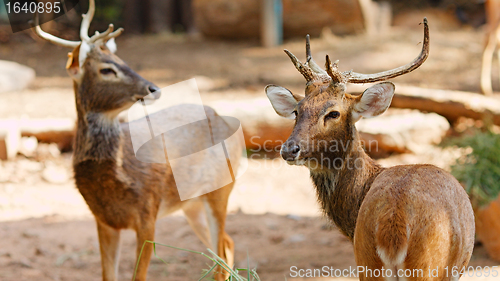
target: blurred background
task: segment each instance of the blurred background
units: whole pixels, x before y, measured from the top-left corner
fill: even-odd
[[[304,81],[282,50],[287,49],[305,61],[305,35],[310,33],[313,57],[322,66],[326,54],[339,62],[339,69],[365,73],[384,71],[411,62],[420,52],[423,33],[422,19],[427,16],[430,29],[430,56],[420,69],[392,80],[396,85],[396,95],[389,111],[376,119],[359,121],[358,128],[367,152],[384,166],[415,163],[430,163],[452,172],[469,192],[476,212],[478,236],[471,266],[492,266],[500,264],[500,210],[498,197],[500,177],[500,127],[500,72],[496,55],[483,54],[488,41],[495,47],[500,5],[497,1],[455,0],[398,0],[384,1],[362,0],[115,0],[97,1],[96,13],[89,32],[104,31],[109,23],[125,28],[124,34],[117,38],[118,56],[143,77],[162,87],[195,77],[204,103],[213,107],[221,114],[237,117],[242,123],[250,160],[247,172],[238,180],[230,198],[227,231],[236,243],[236,266],[246,268],[247,258],[263,280],[290,280],[290,267],[319,268],[325,265],[341,269],[355,266],[352,245],[322,215],[306,168],[287,165],[279,156],[279,147],[291,132],[293,121],[283,120],[276,115],[262,89],[268,84],[282,85],[299,94],[304,91]],[[100,280],[100,256],[94,220],[72,180],[71,156],[76,116],[72,82],[65,70],[68,49],[53,45],[38,38],[29,30],[12,34],[4,3],[0,0],[0,280]],[[210,262],[202,257],[179,251],[160,249],[158,253],[168,264],[154,258],[149,270],[149,280],[197,280]],[[161,243],[201,251],[205,248],[179,213],[157,221],[156,241]],[[80,15],[88,10],[88,1],[82,1],[73,9],[41,26],[44,30],[64,39],[79,40]],[[135,256],[135,238],[131,231],[123,235],[120,275],[126,281],[133,274]],[[493,61],[492,70],[484,69],[483,76],[492,78],[492,93],[481,87],[482,66]],[[356,95],[371,85],[347,85],[347,91]],[[466,277],[461,280],[494,280]]]

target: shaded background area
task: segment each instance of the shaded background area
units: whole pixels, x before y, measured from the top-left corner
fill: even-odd
[[[391,80],[397,84],[428,88],[479,92],[479,81],[484,35],[484,4],[478,1],[390,1],[389,24],[371,22],[377,26],[373,34],[366,35],[366,22],[356,1],[283,0],[285,44],[265,49],[259,43],[260,11],[256,0],[222,0],[164,1],[114,0],[97,2],[97,13],[90,30],[104,30],[109,22],[125,27],[125,33],[117,39],[118,55],[143,77],[162,87],[196,77],[204,102],[227,114],[240,114],[255,136],[265,140],[273,133],[256,125],[262,116],[276,116],[262,89],[268,84],[282,85],[298,93],[304,91],[304,81],[283,52],[285,47],[304,60],[304,35],[311,32],[313,57],[322,66],[326,54],[340,61],[340,69],[366,73],[372,73],[396,67],[409,62],[419,53],[422,39],[422,27],[418,25],[424,16],[428,17],[431,31],[431,51],[429,59],[416,72]],[[0,280],[100,280],[100,262],[95,224],[87,207],[71,179],[71,143],[46,143],[24,137],[18,155],[9,160],[0,160]],[[246,267],[246,258],[264,280],[290,280],[290,267],[319,268],[325,265],[341,269],[356,265],[351,245],[321,214],[306,168],[287,166],[274,151],[251,150],[249,170],[237,183],[230,199],[227,230],[236,243],[236,266]],[[12,35],[8,26],[0,25],[0,60],[14,61],[34,69],[37,75],[29,86],[20,90],[0,93],[0,120],[27,120],[64,119],[72,123],[76,119],[72,83],[64,68],[68,50],[42,41],[29,32]],[[159,255],[167,261],[168,266],[153,257],[148,280],[196,280],[211,263],[201,256],[160,248]],[[450,165],[464,152],[457,148],[438,147],[441,137],[437,143],[402,153],[384,153],[377,161],[385,166],[413,163],[431,163],[450,171]],[[160,243],[201,251],[205,250],[181,215],[176,214],[158,221],[156,239]],[[83,6],[43,27],[48,31],[66,39],[77,39],[81,12],[87,10],[86,1],[81,1]],[[125,232],[120,269],[121,280],[129,280],[133,272],[135,241],[133,232]],[[442,139],[484,127],[483,121],[461,118],[444,130]],[[484,248],[478,242],[471,262],[472,266],[491,266],[499,263],[488,257]],[[285,139],[293,124],[278,120],[283,132],[279,137]],[[387,115],[403,115],[408,112],[390,109]],[[228,108],[227,101],[232,101],[242,106],[237,109]],[[387,17],[373,9],[378,19]],[[494,79],[493,89],[500,88],[499,82]],[[493,77],[498,77],[498,69],[494,68]]]

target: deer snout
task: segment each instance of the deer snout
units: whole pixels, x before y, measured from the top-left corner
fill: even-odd
[[[148,91],[155,99],[159,99],[161,95],[161,89],[157,86],[152,84],[148,86]]]
[[[300,146],[294,143],[290,142],[287,142],[282,145],[280,153],[282,157],[285,161],[295,161],[298,157],[300,153]]]

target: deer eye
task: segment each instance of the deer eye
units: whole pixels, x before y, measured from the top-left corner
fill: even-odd
[[[116,75],[116,73],[113,69],[109,68],[102,68],[104,69],[100,69],[100,73],[104,75],[107,75],[112,74]]]
[[[298,114],[297,110],[295,110],[292,112],[295,116],[296,118]]]
[[[340,112],[336,111],[333,111],[329,113],[325,116],[325,119],[324,117],[325,121],[329,119],[336,119],[340,116]]]

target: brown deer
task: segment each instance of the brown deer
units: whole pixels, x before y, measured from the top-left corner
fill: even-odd
[[[77,125],[73,159],[74,177],[78,189],[86,201],[96,220],[100,247],[103,281],[117,280],[118,269],[120,229],[132,229],[136,231],[138,256],[146,240],[154,241],[156,219],[181,209],[195,233],[206,246],[212,249],[232,267],[234,250],[233,241],[225,231],[226,210],[228,200],[234,181],[216,190],[193,199],[181,201],[170,164],[140,162],[135,156],[128,124],[120,124],[117,115],[139,101],[144,102],[158,98],[160,94],[159,88],[136,73],[114,54],[116,47],[114,40],[124,29],[114,30],[112,23],[105,32],[89,37],[88,30],[95,11],[95,2],[90,0],[88,13],[83,15],[80,33],[81,41],[63,40],[45,32],[35,23],[33,29],[38,36],[55,44],[73,49],[68,56],[67,70],[73,81],[77,114]],[[170,136],[176,143],[195,151],[201,151],[207,143],[225,139],[234,131],[235,125],[219,117],[213,109],[205,107],[211,134],[203,134],[203,124],[194,124],[188,133],[177,130],[178,135]],[[229,161],[233,170],[237,169],[241,158],[244,142],[241,138],[230,138],[226,143],[226,158],[222,158],[227,169]],[[157,112],[153,115],[160,120],[188,120],[194,107],[190,105],[180,105],[170,110]],[[146,243],[138,267],[136,280],[145,280],[153,246]],[[188,178],[201,186],[207,184],[206,174],[218,166],[208,162],[195,176],[187,172],[181,177]],[[226,273],[219,267],[215,279],[225,280]],[[154,149],[150,153],[164,155],[164,149]],[[224,176],[220,173],[214,178],[218,181]]]
[[[272,85],[266,86],[266,93],[279,116],[296,120],[291,135],[281,148],[281,156],[288,164],[308,166],[322,210],[354,244],[355,257],[361,280],[399,280],[430,280],[458,280],[459,276],[452,277],[450,268],[457,267],[459,271],[467,265],[472,253],[474,241],[474,216],[469,199],[463,188],[453,176],[441,169],[431,165],[406,165],[383,168],[372,160],[363,150],[355,124],[362,117],[369,118],[382,114],[390,105],[395,87],[391,82],[385,82],[372,86],[359,95],[346,94],[346,83],[366,83],[389,79],[409,72],[417,68],[426,60],[429,50],[429,34],[427,20],[424,19],[424,40],[421,54],[413,62],[395,69],[374,74],[361,74],[350,71],[341,73],[338,69],[338,61],[332,64],[327,54],[326,59],[326,71],[320,68],[312,59],[308,36],[306,44],[306,63],[302,63],[289,51],[285,51],[297,69],[306,79],[305,97],[294,94],[282,87]],[[376,277],[376,271],[383,268],[388,278]],[[406,270],[422,270],[410,275]]]
[[[498,45],[500,41],[500,0],[486,0],[485,3],[486,27],[486,43],[483,52],[482,60],[481,77],[481,90],[484,95],[493,95],[491,76],[493,56],[496,49],[497,51],[497,58],[500,66],[500,50],[498,49]]]

